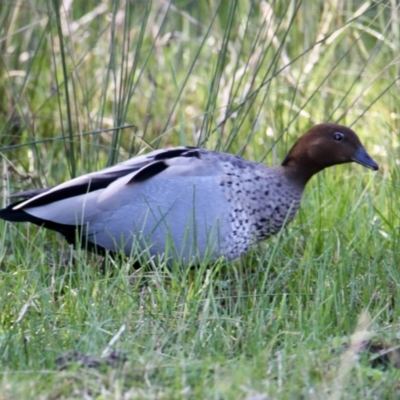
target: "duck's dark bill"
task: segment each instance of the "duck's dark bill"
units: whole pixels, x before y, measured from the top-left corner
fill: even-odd
[[[364,148],[365,147],[360,147],[357,151],[353,159],[353,161],[373,170],[378,170],[379,168],[378,164],[371,158]]]

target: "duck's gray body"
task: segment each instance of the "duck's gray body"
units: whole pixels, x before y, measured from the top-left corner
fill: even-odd
[[[266,238],[280,230],[282,225],[293,218],[299,205],[304,185],[290,180],[283,172],[283,167],[270,168],[261,164],[248,161],[234,155],[193,148],[178,147],[166,150],[158,150],[91,174],[80,177],[50,189],[23,193],[17,196],[28,199],[0,210],[0,217],[12,221],[30,221],[61,232],[69,242],[74,243],[78,232],[83,246],[87,245],[129,255],[146,251],[152,256],[159,256],[164,254],[186,264],[199,262],[204,259],[212,261],[222,256],[229,260],[237,258],[248,250],[252,244]]]
[[[271,168],[228,154],[193,148],[183,147],[155,151],[106,169],[77,178],[53,188],[27,192],[12,196],[25,199],[0,210],[0,218],[17,222],[28,221],[62,233],[72,245],[78,240],[86,248],[136,255],[146,253],[152,256],[164,256],[170,260],[174,259],[183,264],[196,264],[203,260],[210,262],[222,256],[229,260],[235,259],[247,251],[251,245],[277,232],[293,218],[299,206],[304,186],[312,176],[325,168],[339,164],[355,162],[376,171],[379,165],[369,156],[355,132],[348,127],[324,122],[314,126],[297,140],[279,167]]]

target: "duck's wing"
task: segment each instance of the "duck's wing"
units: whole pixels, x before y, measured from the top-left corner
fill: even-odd
[[[49,189],[25,192],[18,194],[22,201],[12,204],[0,211],[0,218],[10,221],[20,222],[28,221],[62,233],[70,243],[74,243],[76,238],[76,228],[80,233],[80,228],[94,221],[105,223],[122,206],[128,206],[130,213],[134,214],[138,203],[143,201],[137,189],[144,182],[152,182],[159,190],[161,198],[163,193],[168,192],[173,202],[174,183],[171,181],[179,178],[200,176],[211,182],[216,174],[221,174],[222,170],[219,159],[216,153],[194,148],[180,147],[166,150],[158,150],[143,156],[137,157],[100,171],[79,177]],[[190,182],[197,182],[196,178],[187,180],[185,184],[189,189]]]
[[[75,197],[102,189],[106,188],[111,184],[121,178],[136,172],[138,172],[138,178],[143,180],[159,172],[164,169],[164,161],[173,160],[180,157],[189,158],[198,156],[198,149],[190,147],[177,147],[175,148],[157,150],[142,156],[135,157],[123,162],[96,172],[87,174],[50,188],[25,191],[10,196],[10,198],[15,198],[26,199],[10,205],[12,209],[19,210],[30,207],[38,207],[69,198]]]

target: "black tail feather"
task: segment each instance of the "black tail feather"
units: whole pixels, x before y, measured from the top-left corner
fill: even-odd
[[[0,218],[10,222],[30,222],[34,224],[39,226],[43,226],[51,230],[54,230],[62,234],[70,244],[75,244],[75,235],[78,227],[74,225],[70,225],[60,224],[55,222],[42,219],[34,216],[26,212],[22,209],[15,210],[14,207],[21,203],[19,202],[10,205],[5,208],[0,210]]]
[[[5,209],[0,209],[0,218],[11,222],[28,222],[29,220],[29,215],[22,210],[14,210],[13,208],[22,202],[22,201],[8,205]]]
[[[63,235],[69,244],[75,245],[78,239],[82,248],[96,253],[103,256],[106,252],[106,249],[88,241],[86,236],[82,233],[81,226],[61,224],[51,221],[38,218],[20,209],[14,210],[13,208],[21,202],[16,202],[3,209],[0,209],[0,218],[10,222],[30,222],[36,225],[44,227],[48,229],[53,230]]]

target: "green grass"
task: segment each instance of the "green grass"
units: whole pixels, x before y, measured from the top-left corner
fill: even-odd
[[[5,2],[0,13],[0,152],[2,159],[2,197],[5,204],[8,194],[25,189],[52,185],[155,148],[184,144],[228,151],[276,166],[295,139],[311,125],[325,120],[353,126],[381,168],[377,174],[356,165],[339,166],[322,172],[308,184],[300,212],[293,223],[277,236],[260,245],[239,261],[191,270],[154,265],[135,271],[131,262],[106,260],[79,250],[73,254],[61,237],[37,227],[0,222],[0,399],[38,398],[43,399],[197,399],[387,399],[400,397],[397,353],[400,311],[399,156],[399,14],[396,2],[249,1],[179,1],[169,2],[154,1],[110,2],[73,2],[67,11],[55,1]],[[56,359],[74,350],[101,364],[97,367],[81,366],[82,358],[62,369]],[[125,365],[107,365],[109,349],[121,351],[127,358]],[[371,344],[389,354],[388,361],[371,348]]]

